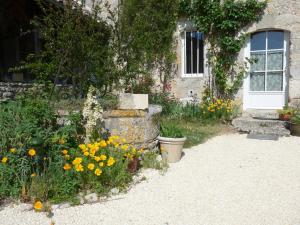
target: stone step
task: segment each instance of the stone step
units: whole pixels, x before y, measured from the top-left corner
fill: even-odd
[[[243,112],[243,117],[250,117],[258,119],[264,119],[273,120],[277,120],[279,119],[279,115],[277,111],[278,110],[260,110],[255,109],[251,110],[247,110]]]
[[[273,119],[258,119],[250,117],[246,117],[242,116],[244,117],[237,118],[232,121],[232,125],[238,130],[242,132],[245,132],[255,134],[259,134],[284,136],[288,136],[290,135],[290,131],[288,128],[289,124],[287,122]]]

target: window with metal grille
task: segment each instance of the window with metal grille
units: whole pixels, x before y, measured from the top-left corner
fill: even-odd
[[[204,71],[204,51],[203,34],[202,32],[194,31],[185,31],[184,36],[183,43],[183,77],[193,77],[202,76]]]

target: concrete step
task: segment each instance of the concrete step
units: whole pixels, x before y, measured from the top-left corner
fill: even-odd
[[[279,115],[277,111],[278,110],[263,110],[251,109],[243,112],[243,117],[250,117],[258,119],[262,119],[277,120],[279,119]]]
[[[272,135],[285,136],[289,136],[290,134],[290,130],[288,129],[289,125],[287,122],[273,119],[260,119],[249,117],[248,117],[242,116],[244,117],[237,118],[232,121],[232,125],[238,130],[242,132],[245,132],[253,134]]]

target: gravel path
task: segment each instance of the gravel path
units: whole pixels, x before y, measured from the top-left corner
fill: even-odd
[[[278,141],[263,141],[246,139],[246,135],[230,134],[213,138],[204,144],[185,150],[185,155],[180,163],[172,164],[166,174],[162,176],[156,171],[148,170],[143,173],[148,179],[135,186],[126,194],[117,195],[107,202],[55,210],[53,219],[56,225],[300,225],[300,138],[293,137],[282,138]],[[25,211],[22,206],[6,207],[0,211],[0,225],[50,225],[50,220],[42,213],[35,213],[31,211]]]

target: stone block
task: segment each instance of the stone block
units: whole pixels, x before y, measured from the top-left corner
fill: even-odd
[[[131,109],[139,109],[143,110],[148,109],[149,105],[148,100],[148,94],[139,94],[122,93],[119,97],[119,109],[126,109],[124,110]]]
[[[104,116],[105,118],[110,117],[110,118],[119,117],[144,117],[146,116],[146,112],[142,110],[111,110],[113,111],[106,112]]]

